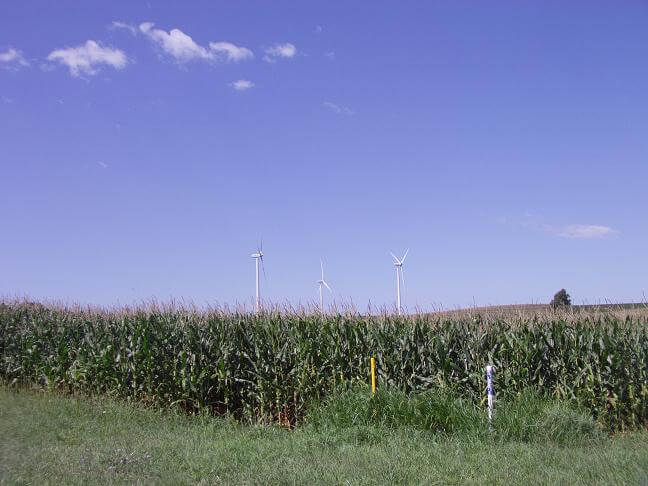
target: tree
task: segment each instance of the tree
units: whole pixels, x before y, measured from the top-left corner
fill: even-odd
[[[558,307],[566,307],[571,305],[571,299],[569,295],[565,289],[560,289],[554,296],[550,304],[554,309]]]

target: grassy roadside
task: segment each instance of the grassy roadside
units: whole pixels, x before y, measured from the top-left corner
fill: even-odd
[[[550,441],[529,443],[492,441],[466,437],[446,438],[419,430],[356,426],[331,430],[306,427],[291,432],[272,427],[243,426],[208,417],[189,417],[167,412],[149,410],[103,398],[75,398],[30,391],[14,391],[0,386],[0,484],[103,483],[237,484],[533,484],[648,484],[648,431],[565,446]]]

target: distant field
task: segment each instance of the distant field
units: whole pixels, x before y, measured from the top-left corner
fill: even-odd
[[[558,309],[558,311],[548,304],[519,304],[473,307],[439,311],[432,314],[439,315],[450,315],[470,313],[501,314],[505,315],[509,313],[542,314],[551,313],[560,315],[577,313],[618,312],[630,311],[643,314],[648,315],[648,303],[605,303],[601,304],[589,304],[573,305],[566,309]]]
[[[414,484],[499,484],[642,485],[648,483],[648,431],[594,440],[584,440],[562,444],[551,441],[530,442],[496,441],[467,437],[445,437],[407,428],[359,427],[316,430],[307,426],[291,432],[274,427],[244,426],[209,417],[195,417],[143,408],[104,398],[78,398],[27,391],[16,392],[0,386],[0,484],[349,484],[353,485]]]

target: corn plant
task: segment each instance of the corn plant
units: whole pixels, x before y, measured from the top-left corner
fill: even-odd
[[[394,387],[406,393],[436,389],[480,405],[484,399],[484,368],[489,363],[496,367],[496,391],[500,397],[512,396],[532,388],[545,395],[584,406],[600,421],[614,430],[648,424],[648,314],[634,311],[623,315],[611,312],[476,314],[425,314],[410,316],[344,314],[328,315],[273,311],[259,314],[154,307],[108,311],[50,306],[16,301],[0,303],[0,379],[13,385],[27,384],[93,394],[105,394],[162,406],[179,406],[192,413],[202,410],[231,415],[241,420],[294,424],[300,421],[311,405],[326,398],[335,388],[369,381],[369,357],[376,356],[379,386]]]

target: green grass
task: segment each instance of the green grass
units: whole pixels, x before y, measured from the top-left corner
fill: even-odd
[[[519,440],[468,433],[447,435],[429,432],[419,423],[416,429],[388,420],[379,427],[354,414],[366,406],[359,395],[330,401],[318,407],[320,426],[308,425],[289,431],[273,427],[247,426],[207,416],[190,416],[170,411],[159,411],[105,398],[74,397],[0,387],[0,484],[156,483],[173,484],[610,484],[646,484],[648,480],[648,432],[644,431],[610,437],[590,434],[588,421],[575,410],[572,417],[554,403],[536,401],[527,397],[497,411],[501,421],[505,416],[510,423],[497,425],[514,431],[516,422],[521,429],[530,423],[540,426],[544,413],[546,431],[555,418],[570,427],[584,423],[584,431],[577,432],[567,446],[558,436],[546,435],[534,440],[519,434]],[[387,394],[377,409],[385,416],[408,415],[408,411],[393,407],[410,407],[410,412],[421,404],[403,402],[402,396]],[[454,416],[451,408],[430,405],[438,417]],[[539,411],[530,422],[521,418],[535,406]],[[343,421],[334,412],[345,408],[352,411]],[[461,413],[456,423],[462,423]]]
[[[529,388],[510,400],[498,403],[492,426],[488,424],[485,410],[457,397],[448,391],[438,390],[408,394],[396,389],[380,389],[372,397],[364,386],[344,390],[330,397],[312,409],[307,416],[307,424],[318,431],[337,430],[353,427],[379,427],[391,429],[408,428],[433,432],[440,435],[486,440],[493,443],[512,442],[552,442],[558,444],[578,444],[598,442],[606,436],[602,425],[596,422],[586,410],[569,402],[547,398]]]

